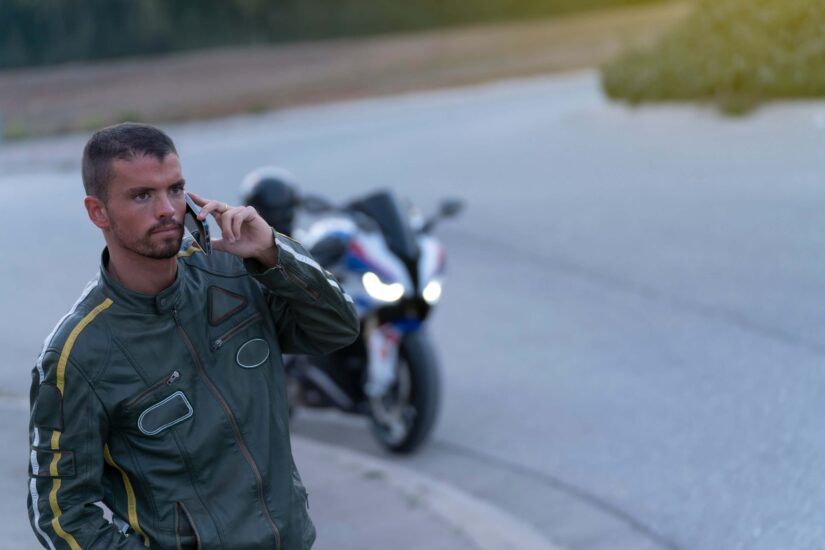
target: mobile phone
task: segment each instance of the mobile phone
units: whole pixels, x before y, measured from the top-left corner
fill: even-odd
[[[205,220],[199,220],[197,217],[201,210],[199,206],[192,200],[188,193],[184,193],[186,204],[186,211],[184,217],[184,225],[195,241],[206,254],[211,254],[211,245],[208,225]]]

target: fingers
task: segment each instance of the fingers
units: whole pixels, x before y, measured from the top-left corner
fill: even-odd
[[[225,239],[214,239],[216,240],[211,240],[210,243],[212,250],[222,251],[226,251],[225,243]]]
[[[187,193],[193,200],[197,205],[202,207],[203,206],[209,202],[208,200],[192,192],[187,192]]]
[[[236,237],[236,238],[240,237],[241,231],[241,227],[245,220],[245,216],[243,211],[235,215],[231,219],[231,224],[232,232]]]
[[[222,216],[230,207],[224,202],[213,200],[206,200],[202,206],[200,212],[197,217],[201,220],[205,219],[207,215],[212,214],[216,221],[221,222]]]
[[[257,215],[253,207],[234,207],[227,210],[221,215],[220,224],[223,237],[227,239],[231,244],[241,238],[242,227],[245,222],[253,219]]]
[[[191,192],[189,194],[195,203],[199,205],[201,209],[197,217],[203,221],[210,213],[218,223],[221,230],[223,239],[212,241],[213,248],[221,251],[226,244],[237,242],[241,237],[242,227],[245,222],[253,220],[258,214],[252,206],[243,206],[231,207],[225,202],[207,199]]]

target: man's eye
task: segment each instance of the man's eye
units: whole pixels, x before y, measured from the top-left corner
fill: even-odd
[[[139,201],[143,201],[148,199],[149,198],[149,194],[145,192],[141,193],[139,193],[134,196],[135,199]]]
[[[175,196],[182,194],[183,190],[183,188],[181,187],[175,187],[171,189],[171,194]]]

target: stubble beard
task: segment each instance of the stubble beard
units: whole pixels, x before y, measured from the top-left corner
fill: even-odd
[[[157,224],[148,230],[144,235],[137,237],[131,234],[124,232],[114,219],[111,219],[112,232],[122,247],[134,253],[147,258],[162,260],[168,259],[176,256],[180,249],[183,237],[183,225],[173,220]],[[153,232],[166,227],[175,227],[179,230],[173,234],[169,234],[162,237],[156,236]]]

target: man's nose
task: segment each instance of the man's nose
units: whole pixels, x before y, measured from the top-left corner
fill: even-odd
[[[163,194],[159,194],[155,204],[156,215],[158,218],[167,217],[173,217],[176,212],[174,202],[167,196]]]

